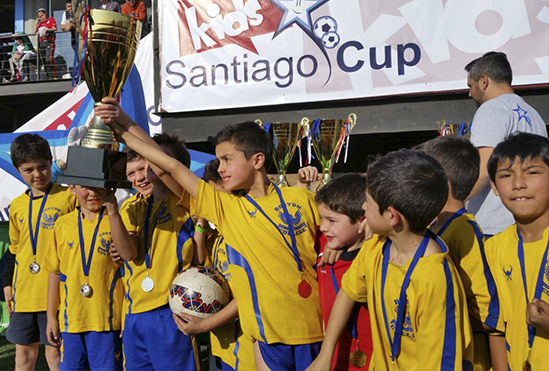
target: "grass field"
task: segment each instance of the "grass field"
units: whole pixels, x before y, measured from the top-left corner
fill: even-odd
[[[15,370],[15,345],[8,342],[5,336],[0,336],[0,370],[2,371]],[[39,348],[39,354],[35,369],[35,370],[40,371],[47,371],[48,369],[47,363],[45,358],[44,349],[44,345],[40,343]]]

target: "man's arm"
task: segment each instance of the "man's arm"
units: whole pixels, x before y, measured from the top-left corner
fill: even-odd
[[[163,152],[155,142],[118,106],[113,98],[103,98],[102,102],[103,104],[95,108],[95,114],[101,117],[103,122],[111,127],[118,137],[120,137],[127,145],[138,153],[150,163],[168,174],[170,174],[177,183],[192,196],[196,198],[199,183],[200,179],[185,166],[177,160]],[[148,139],[144,140],[146,136]],[[154,146],[151,142],[154,142]]]
[[[137,7],[138,13],[138,17],[136,18],[140,21],[145,21],[146,19],[146,9],[145,5],[143,1],[140,1],[138,4],[138,9]]]
[[[489,176],[487,168],[488,161],[494,149],[493,147],[480,147],[479,150],[480,158],[480,162],[479,177],[472,190],[468,197],[470,199],[483,189],[489,182]]]

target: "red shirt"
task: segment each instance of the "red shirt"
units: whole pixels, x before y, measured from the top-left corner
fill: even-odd
[[[332,370],[337,371],[349,370],[362,371],[368,370],[373,351],[370,322],[369,312],[364,304],[357,303],[349,324],[343,331],[336,346],[332,362]],[[327,265],[321,268],[317,268],[321,303],[325,329],[328,325],[328,320],[338,291],[341,287],[341,280],[343,275],[350,266],[360,250],[360,248],[350,252],[345,250],[338,261],[332,266]],[[365,366],[359,369],[349,363],[350,354],[356,350],[356,340],[353,338],[352,331],[355,324],[360,349],[367,357],[367,362]],[[326,244],[326,239],[323,235],[320,239],[321,252]],[[356,317],[356,326],[354,320]]]
[[[129,15],[131,17],[137,19],[141,21],[145,21],[146,19],[146,9],[145,5],[142,1],[138,1],[136,4],[135,8],[130,5],[131,4],[127,2],[122,5],[121,12],[123,14]]]
[[[44,27],[49,29],[53,28],[57,28],[56,22],[55,21],[53,17],[49,17],[46,21],[42,22],[38,25],[38,33]],[[50,31],[52,32],[46,32],[46,34],[44,37],[40,32],[39,41],[47,41],[54,42],[56,38],[55,31]]]

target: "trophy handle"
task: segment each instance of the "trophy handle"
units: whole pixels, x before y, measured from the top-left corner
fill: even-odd
[[[357,115],[354,113],[350,113],[348,117],[349,127],[349,132],[353,129],[356,124],[357,120]]]
[[[309,133],[309,124],[310,120],[306,117],[303,117],[300,123],[302,130],[303,134],[303,138],[308,137]]]
[[[254,122],[258,124],[261,128],[263,128],[263,124],[261,120],[260,119],[256,119]]]

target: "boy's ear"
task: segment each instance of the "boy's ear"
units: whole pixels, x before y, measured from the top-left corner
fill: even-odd
[[[500,195],[496,185],[495,182],[491,181],[490,180],[490,184],[493,191],[496,196],[500,197]]]
[[[358,232],[361,233],[365,231],[367,227],[367,220],[365,216],[361,216],[357,221],[358,224],[359,222],[359,227]]]
[[[265,154],[261,152],[259,152],[252,156],[252,162],[255,169],[258,170],[262,168],[264,166],[265,162]]]
[[[387,217],[390,224],[391,228],[395,228],[397,226],[403,221],[403,217],[400,212],[399,212],[391,206],[390,206],[386,209],[385,213]]]
[[[69,184],[68,187],[71,192],[75,197],[76,195],[75,186],[71,184]]]

